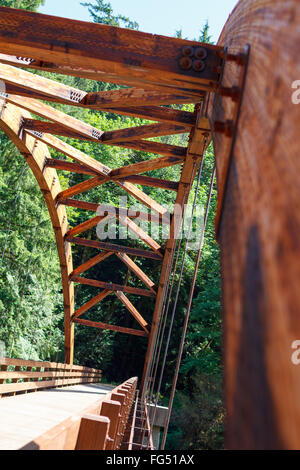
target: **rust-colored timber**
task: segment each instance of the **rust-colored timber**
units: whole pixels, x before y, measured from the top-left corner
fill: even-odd
[[[71,323],[71,317],[74,312],[74,290],[73,283],[69,281],[69,277],[73,270],[71,245],[64,242],[64,237],[68,229],[67,215],[64,206],[56,207],[56,197],[61,191],[59,180],[55,169],[51,168],[45,168],[45,162],[50,156],[47,146],[29,135],[22,136],[22,122],[24,118],[31,118],[30,114],[26,111],[20,109],[12,104],[7,103],[2,111],[0,119],[0,127],[9,137],[19,150],[26,160],[32,171],[39,185],[48,208],[56,238],[57,248],[60,261],[64,300],[65,318],[65,360],[68,364],[73,362],[74,332],[74,328]]]
[[[117,253],[121,252],[122,253],[127,253],[134,256],[139,256],[152,259],[162,261],[163,255],[159,252],[148,251],[126,246],[109,243],[92,240],[84,239],[77,237],[68,237],[68,241],[75,244],[88,247],[100,249],[111,252]]]
[[[147,337],[148,335],[146,331],[138,330],[119,326],[115,325],[110,325],[100,322],[95,322],[79,318],[74,318],[72,321],[75,323],[81,324],[85,326],[88,326],[101,329],[104,330],[108,330],[127,334],[144,337]]]
[[[49,167],[65,171],[77,173],[82,174],[90,175],[94,176],[98,174],[98,173],[94,171],[83,165],[77,163],[71,162],[64,160],[50,158],[45,160],[45,167]]]
[[[175,38],[169,38],[116,27],[73,20],[69,20],[22,10],[0,7],[0,48],[3,53],[45,61],[54,61],[63,66],[74,67],[74,76],[77,68],[95,73],[100,81],[112,81],[144,88],[146,83],[153,88],[163,88],[168,91],[179,92],[188,96],[198,96],[204,90],[213,89],[219,78],[216,68],[220,65],[220,60],[217,54],[219,47]],[[180,66],[180,60],[184,46],[203,47],[207,53],[204,70],[198,73],[192,69],[184,70]],[[6,39],[13,36],[13,42]]]
[[[251,48],[247,75],[234,149],[226,176],[226,167],[230,152],[231,139],[220,133],[213,133],[216,158],[218,189],[225,185],[225,193],[220,215],[218,236],[221,248],[223,294],[225,384],[227,416],[226,447],[230,449],[300,449],[300,407],[299,396],[300,382],[299,367],[291,361],[293,341],[300,338],[300,293],[299,289],[300,267],[300,234],[299,136],[300,106],[292,103],[292,83],[300,78],[299,39],[300,4],[298,0],[241,0],[230,17],[219,40],[219,45],[228,47],[228,53],[241,53],[247,43]],[[212,123],[231,119],[234,104],[230,98],[218,97],[211,101],[210,118]],[[226,66],[222,86],[231,87],[239,82],[240,66],[230,61]]]
[[[136,288],[128,286],[124,286],[112,283],[95,280],[93,279],[83,278],[76,276],[71,279],[76,283],[97,287],[113,291],[118,291],[127,292],[127,293],[141,296],[150,297],[155,297],[155,294],[151,291],[145,290],[147,289]]]
[[[120,142],[127,142],[134,141],[140,138],[143,139],[169,135],[187,133],[189,129],[182,125],[166,124],[168,123],[151,124],[135,127],[104,132],[92,127],[78,131],[74,130],[71,120],[65,124],[61,117],[59,117],[60,123],[42,121],[31,119],[24,120],[24,128],[33,131],[63,136],[71,138],[85,140],[108,145],[118,144]]]

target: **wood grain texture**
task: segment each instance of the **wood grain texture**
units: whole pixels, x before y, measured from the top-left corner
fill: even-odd
[[[108,330],[131,335],[143,337],[147,337],[148,335],[145,331],[139,330],[123,327],[116,325],[112,325],[106,324],[102,322],[95,322],[79,318],[74,318],[73,321],[78,324],[91,327],[96,328],[103,330]]]
[[[2,53],[31,58],[48,62],[54,61],[59,64],[84,70],[95,73],[100,81],[120,80],[122,84],[126,83],[143,88],[147,83],[155,87],[171,89],[176,93],[180,92],[192,96],[198,96],[203,89],[211,89],[218,79],[216,68],[220,63],[217,53],[219,47],[203,44],[207,52],[206,67],[200,74],[191,69],[184,72],[179,66],[183,46],[189,45],[195,47],[200,47],[201,43],[174,38],[169,38],[111,26],[64,19],[51,16],[34,13],[27,11],[1,7],[0,12],[0,48]]]
[[[230,17],[219,40],[219,45],[227,46],[230,53],[241,52],[247,43],[251,48],[249,64],[234,152],[230,165],[219,232],[222,265],[225,344],[225,384],[227,415],[227,434],[226,447],[233,449],[300,449],[300,404],[299,400],[300,380],[299,367],[291,362],[293,340],[300,339],[300,293],[299,289],[300,267],[300,235],[299,137],[300,105],[292,104],[292,83],[300,77],[299,51],[300,47],[300,5],[298,0],[241,0]],[[219,190],[225,182],[223,169],[228,157],[229,139],[221,134],[215,134],[214,139]],[[222,97],[215,100],[210,110],[211,121],[223,121],[231,118],[233,104],[230,99]],[[240,68],[230,61],[226,66],[223,83],[226,87],[237,84]]]

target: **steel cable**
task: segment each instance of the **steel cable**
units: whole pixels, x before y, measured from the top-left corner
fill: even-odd
[[[175,394],[182,357],[188,325],[193,298],[196,281],[201,257],[204,238],[208,217],[213,187],[215,176],[215,166],[214,168],[211,179],[204,220],[200,239],[194,274],[191,286],[187,310],[185,317],[182,334],[181,340],[178,353],[175,372],[172,386],[167,415],[164,430],[161,446],[161,450],[164,450],[165,445],[174,401]]]

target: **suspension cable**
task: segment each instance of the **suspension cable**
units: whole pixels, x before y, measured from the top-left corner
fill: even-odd
[[[186,335],[189,321],[190,314],[194,293],[197,276],[201,257],[204,238],[208,217],[209,212],[212,193],[216,170],[214,165],[214,168],[212,174],[206,208],[204,221],[201,234],[195,269],[190,291],[187,310],[185,317],[182,334],[178,355],[177,359],[176,368],[173,381],[169,403],[168,411],[166,419],[162,441],[160,449],[164,450],[165,445],[174,401],[175,393],[177,385],[179,372],[182,358]]]
[[[182,240],[181,236],[177,245],[177,252],[175,262],[174,261],[174,256],[176,248],[176,241],[173,249],[172,260],[167,277],[169,280],[167,287],[164,292],[163,304],[158,327],[158,332],[155,341],[154,353],[152,357],[150,370],[146,380],[146,393],[143,398],[144,404],[143,422],[146,418],[146,409],[149,404],[149,410],[150,410],[158,368],[161,351],[164,337],[167,319],[173,292],[175,278]],[[197,169],[197,164],[195,161],[192,171],[192,177],[188,189],[186,186],[184,190],[183,200],[186,201],[187,197],[191,190],[193,184],[195,173]],[[200,169],[200,173],[202,174],[203,162],[203,157],[205,145],[204,144]],[[142,425],[143,429],[143,434],[141,442],[143,443],[146,430],[146,426]],[[178,229],[179,233],[182,228],[183,219],[182,217]],[[152,378],[152,383],[149,391],[149,383]],[[172,274],[172,283],[170,280]],[[150,397],[148,396],[150,391]],[[149,434],[149,440],[150,438],[150,432]]]
[[[154,424],[155,420],[159,397],[160,392],[165,369],[168,352],[171,338],[171,334],[172,334],[179,296],[183,275],[185,263],[186,256],[188,248],[188,242],[187,242],[184,250],[180,273],[177,288],[176,295],[171,316],[168,334],[165,348],[161,370],[159,380],[157,392],[155,402],[153,414],[152,413],[150,436],[153,429]],[[197,184],[194,197],[191,218],[189,224],[187,237],[187,241],[189,240],[191,232],[193,220],[193,217],[196,205],[197,197],[200,185],[203,167],[203,157],[202,159],[201,166],[199,171],[197,180]]]

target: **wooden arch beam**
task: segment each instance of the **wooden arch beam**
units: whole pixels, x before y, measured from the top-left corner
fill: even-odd
[[[6,103],[2,110],[0,121],[0,127],[7,135],[16,146],[26,160],[32,171],[44,196],[48,209],[55,235],[60,264],[63,290],[65,319],[65,363],[73,363],[74,345],[74,326],[71,321],[71,318],[74,313],[74,284],[68,280],[73,270],[72,253],[70,243],[65,243],[64,237],[68,229],[68,222],[65,207],[61,205],[56,208],[56,197],[61,192],[61,188],[56,170],[52,168],[44,168],[45,159],[50,157],[49,151],[46,145],[37,141],[34,137],[27,134],[22,135],[22,119],[31,117],[29,113],[11,104]]]

